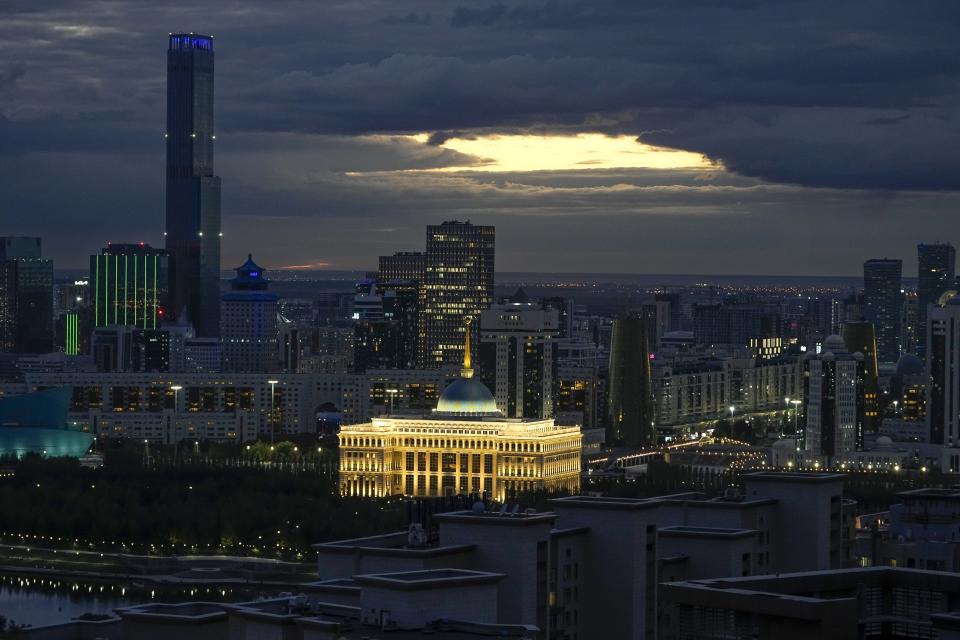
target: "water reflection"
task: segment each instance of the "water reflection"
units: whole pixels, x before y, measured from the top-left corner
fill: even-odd
[[[253,600],[264,594],[256,590],[230,587],[186,585],[156,585],[149,582],[124,581],[102,582],[56,578],[0,575],[0,615],[14,624],[35,626],[67,621],[85,614],[110,614],[114,609],[149,602],[175,603],[189,601],[238,602]]]

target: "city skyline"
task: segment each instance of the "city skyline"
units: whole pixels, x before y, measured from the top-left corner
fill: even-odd
[[[162,243],[163,68],[159,61],[167,31],[213,32],[219,55],[217,101],[219,172],[224,178],[223,270],[255,250],[265,266],[370,269],[385,249],[417,248],[423,226],[454,217],[501,228],[498,265],[505,271],[853,275],[863,259],[884,255],[908,259],[905,275],[912,276],[915,244],[937,240],[959,201],[950,143],[957,135],[950,106],[957,100],[948,7],[903,14],[897,7],[867,12],[865,3],[814,11],[799,5],[733,5],[692,11],[601,3],[592,8],[564,3],[460,6],[425,1],[396,6],[372,3],[360,9],[291,4],[282,9],[251,3],[223,7],[215,2],[160,8],[131,1],[128,12],[110,12],[97,3],[45,4],[43,10],[16,4],[6,10],[5,64],[0,69],[0,119],[9,233],[46,237],[47,254],[62,268],[81,267],[90,250],[109,241]],[[803,19],[816,27],[785,40],[776,36]],[[86,223],[73,234],[56,233],[80,218]],[[851,245],[871,246],[870,255],[852,256]]]

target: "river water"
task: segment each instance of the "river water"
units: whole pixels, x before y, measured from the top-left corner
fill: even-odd
[[[151,602],[174,602],[197,601],[220,602],[240,602],[256,599],[259,594],[251,590],[213,587],[179,586],[154,586],[149,583],[115,582],[95,582],[80,580],[0,575],[0,616],[15,624],[36,626],[68,621],[85,613],[100,614],[109,614],[115,609]]]

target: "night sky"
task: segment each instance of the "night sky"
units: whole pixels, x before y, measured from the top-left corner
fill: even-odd
[[[475,2],[463,0],[194,2],[46,0],[2,0],[0,15],[0,234],[40,235],[58,267],[82,267],[105,242],[146,241],[162,247],[166,36],[171,30],[214,34],[217,59],[217,172],[223,179],[224,269],[241,263],[249,251],[266,267],[374,268],[378,254],[423,248],[425,224],[460,218],[497,226],[498,271],[752,274],[856,274],[867,257],[903,257],[906,275],[916,274],[916,242],[955,241],[960,195],[960,2],[717,0]]]

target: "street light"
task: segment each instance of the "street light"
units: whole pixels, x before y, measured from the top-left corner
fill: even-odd
[[[275,385],[280,381],[276,380],[267,380],[271,387],[271,402],[270,425],[271,445],[275,444],[274,443],[275,419]]]

